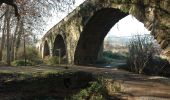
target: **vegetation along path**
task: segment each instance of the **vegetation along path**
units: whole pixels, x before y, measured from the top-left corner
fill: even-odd
[[[13,96],[17,96],[17,90],[14,89],[15,93],[4,91],[3,88],[8,89],[7,85],[3,85],[16,80],[24,80],[24,77],[28,78],[27,79],[34,77],[34,81],[38,75],[45,76],[47,77],[46,73],[58,73],[63,71],[72,72],[70,71],[79,72],[85,72],[90,73],[94,76],[101,76],[111,82],[120,86],[121,92],[112,94],[110,91],[110,99],[114,99],[115,95],[122,99],[135,100],[170,100],[170,78],[151,76],[139,75],[128,72],[127,71],[119,70],[115,68],[98,68],[90,66],[89,67],[83,66],[76,66],[72,65],[74,66],[67,66],[68,68],[62,66],[58,67],[43,66],[39,67],[40,66],[34,67],[0,67],[0,89],[0,98],[3,100],[10,100],[9,97]],[[16,73],[24,74],[26,76],[18,76],[20,75]],[[31,87],[35,89],[37,88],[33,87]],[[43,84],[46,84],[44,81]],[[13,74],[11,73],[15,73],[15,74],[11,75]],[[41,90],[38,92],[42,92]],[[47,85],[51,85],[49,84],[47,84]],[[33,75],[32,77],[30,76]],[[2,87],[5,86],[7,87]]]

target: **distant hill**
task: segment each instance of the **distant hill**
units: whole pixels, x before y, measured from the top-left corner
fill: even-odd
[[[115,45],[119,45],[124,46],[128,43],[131,38],[132,37],[117,37],[114,36],[110,37],[106,37],[105,42],[104,40],[104,44],[108,44],[109,42],[109,44],[114,46]]]
[[[109,43],[110,45],[117,46],[115,45],[122,46],[126,46],[131,39],[133,37],[131,36],[120,37],[114,36],[108,36],[110,37],[106,37],[104,41],[104,44],[108,44]],[[146,34],[144,35],[140,35],[143,36],[152,36],[150,34]]]
[[[119,52],[124,51],[122,52],[127,51],[128,47],[127,49],[127,44],[129,43],[133,36],[120,37],[112,36],[108,36],[110,37],[106,37],[104,41],[104,50],[108,51]],[[146,36],[147,37],[152,37],[150,38],[151,42],[153,40],[153,42],[156,49],[157,47],[158,53],[161,49],[160,48],[160,46],[154,38],[152,39],[151,38],[153,37],[149,34],[145,34],[147,35],[141,35],[141,37]]]

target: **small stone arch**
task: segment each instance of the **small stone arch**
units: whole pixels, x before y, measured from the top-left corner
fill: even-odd
[[[50,50],[49,45],[47,40],[45,40],[44,45],[43,54],[43,58],[47,57],[45,56],[50,56]]]
[[[58,56],[63,57],[61,58],[66,58],[66,44],[65,39],[61,34],[57,34],[57,36],[55,38],[53,45],[53,49],[52,53],[53,51],[53,56]],[[60,55],[59,56],[59,51],[60,51]]]

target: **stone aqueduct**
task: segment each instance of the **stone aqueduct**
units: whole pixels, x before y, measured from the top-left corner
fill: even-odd
[[[45,34],[41,40],[38,48],[41,53],[43,58],[46,56],[53,56],[58,55],[58,49],[62,50],[61,51],[61,57],[65,58],[69,63],[76,64],[90,64],[96,61],[96,60],[100,55],[100,51],[102,51],[102,44],[104,39],[111,27],[115,24],[121,19],[130,14],[131,14],[145,25],[146,28],[151,31],[151,33],[160,45],[166,52],[167,57],[170,57],[170,0],[87,0],[72,12],[52,28]]]

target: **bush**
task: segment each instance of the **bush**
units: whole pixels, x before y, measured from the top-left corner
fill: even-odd
[[[6,62],[2,61],[0,61],[0,66],[6,66],[8,64]]]
[[[33,62],[36,66],[36,64],[40,64],[43,63],[42,59],[39,57],[38,52],[35,48],[31,47],[27,47],[26,50],[26,59],[30,61],[31,62]],[[21,62],[24,58],[25,60],[24,49],[23,48],[19,48],[17,55],[17,60],[21,60]]]
[[[130,71],[132,71],[140,74],[143,73],[144,68],[152,61],[153,57],[156,52],[155,50],[157,49],[154,47],[153,39],[151,37],[145,36],[141,36],[137,35],[133,37],[129,43],[128,46],[129,53],[127,62],[129,66]]]
[[[72,100],[87,100],[85,99],[92,100],[105,100],[105,98],[103,97],[103,93],[102,89],[103,91],[103,86],[97,82],[93,82],[90,87],[86,89],[82,89],[78,94],[74,95],[73,96],[71,99]]]
[[[33,62],[35,65],[44,64],[44,61],[41,59],[37,59],[30,61]]]
[[[38,51],[33,47],[27,47],[26,50],[26,59],[31,60],[29,61],[33,61],[39,59],[40,59],[38,55]],[[19,60],[22,59],[20,60],[25,59],[24,50],[23,48],[19,48],[17,55],[17,59]]]
[[[14,66],[25,66],[25,60],[16,60],[12,62],[11,65]],[[27,60],[26,63],[27,66],[31,66],[35,64],[34,63],[30,61]]]
[[[114,100],[120,100],[119,96],[121,95],[124,90],[123,89],[121,86],[121,84],[122,83],[118,82],[108,79],[104,80],[102,76],[100,79],[100,76],[98,80],[97,78],[97,81],[92,82],[90,86],[90,87],[80,90],[80,92],[72,96],[72,98],[68,100],[108,100],[112,99],[108,97],[111,97],[109,96],[114,97]]]
[[[102,64],[110,64],[112,61],[113,60],[106,57],[103,57],[99,59],[94,63],[99,64],[101,65]]]
[[[103,53],[103,57],[98,59],[95,63],[98,64],[114,64],[112,63],[116,61],[114,60],[125,60],[128,58],[125,56],[128,56],[124,53],[114,53],[111,51],[104,51]]]
[[[126,54],[118,53],[119,52],[114,53],[111,51],[104,51],[103,54],[103,56],[111,59],[126,59],[127,57],[126,58],[127,55]]]
[[[168,60],[160,58],[161,57],[154,57],[152,60],[152,62],[150,62],[149,66],[148,66],[144,69],[144,73],[148,75],[159,75],[166,76],[170,76],[170,72],[169,68],[170,70],[170,65],[168,61]],[[150,67],[151,66],[153,67]]]
[[[49,65],[54,65],[59,64],[59,57],[57,56],[53,56],[55,57],[46,57],[45,59],[45,63]],[[61,62],[61,61],[60,60],[60,62]]]

